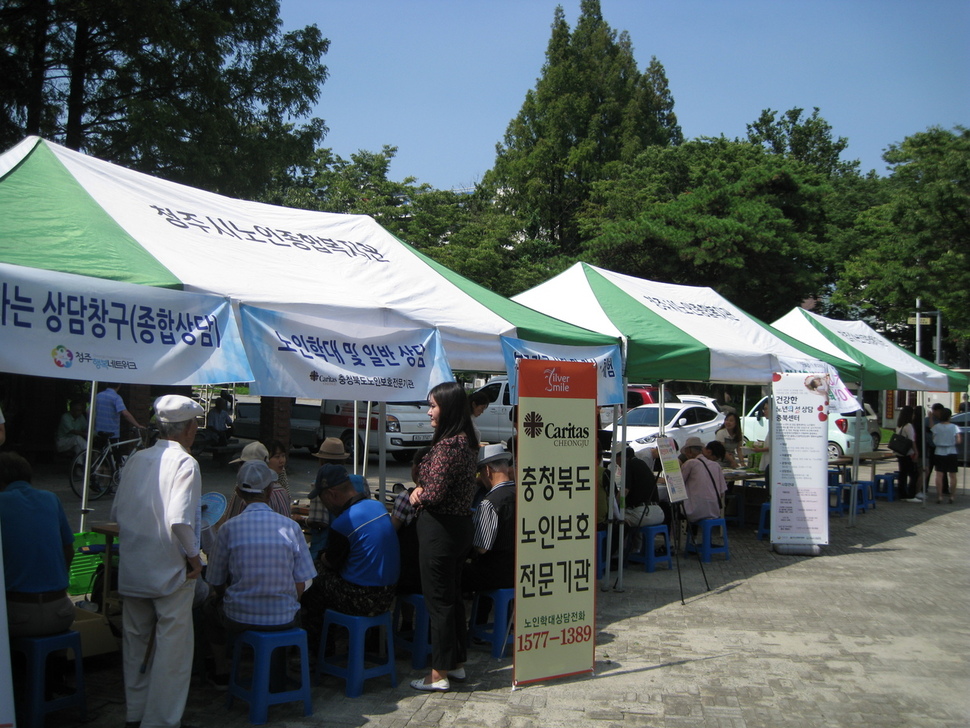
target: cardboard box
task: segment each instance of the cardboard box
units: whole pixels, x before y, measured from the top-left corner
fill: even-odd
[[[102,614],[75,607],[75,620],[71,629],[80,632],[83,656],[88,657],[119,651],[121,647],[120,637],[115,637],[111,627],[106,623]]]

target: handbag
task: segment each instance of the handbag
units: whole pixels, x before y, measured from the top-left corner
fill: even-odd
[[[905,457],[913,447],[914,442],[910,439],[898,433],[893,433],[888,443],[888,448],[901,457]]]

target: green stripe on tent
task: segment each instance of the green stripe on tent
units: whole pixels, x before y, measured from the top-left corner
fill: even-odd
[[[859,382],[862,376],[863,368],[854,361],[848,361],[850,355],[846,354],[846,359],[842,359],[820,350],[800,341],[795,338],[749,314],[745,315],[792,347],[812,357],[820,360],[834,367],[838,372],[843,382]]]
[[[616,286],[590,267],[583,263],[583,271],[595,296],[599,301],[603,310],[620,332],[636,332],[635,338],[629,338],[626,360],[626,377],[631,382],[653,382],[672,379],[696,381],[708,381],[711,376],[711,356],[709,347],[680,329]]]
[[[898,388],[897,372],[894,368],[887,366],[867,355],[827,328],[813,317],[807,315],[802,317],[835,346],[861,365],[864,377],[863,385],[868,390],[894,390]],[[913,356],[912,352],[906,352],[909,356]]]
[[[132,283],[181,289],[181,282],[111,218],[70,173],[41,139],[20,164],[0,181],[0,209],[20,211],[15,214],[7,213],[0,231],[0,260],[11,264]]]
[[[581,328],[546,315],[510,300],[475,283],[435,261],[398,238],[409,250],[451,283],[476,300],[495,314],[516,327],[516,337],[538,343],[569,345],[605,346],[618,344],[618,339]]]

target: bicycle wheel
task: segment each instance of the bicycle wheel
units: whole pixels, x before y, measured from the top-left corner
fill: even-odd
[[[108,459],[101,463],[102,454],[100,450],[91,450],[91,462],[99,467],[92,469],[89,484],[88,500],[95,500],[106,494],[112,481],[114,468]],[[69,474],[70,485],[75,494],[81,499],[84,483],[85,453],[81,452],[72,462]]]

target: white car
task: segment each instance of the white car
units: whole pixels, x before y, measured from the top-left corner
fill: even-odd
[[[680,448],[689,437],[696,436],[706,443],[714,439],[714,434],[723,424],[724,416],[719,410],[714,400],[710,398],[690,395],[678,395],[679,402],[664,403],[663,414],[665,436],[673,438]],[[652,464],[656,456],[656,440],[659,436],[661,413],[660,404],[647,404],[629,410],[626,415],[627,428],[626,437],[628,445],[632,447],[637,457]],[[623,417],[616,426],[622,436]],[[613,431],[614,426],[610,425],[606,430]]]
[[[841,414],[833,411],[828,420],[827,446],[829,459],[832,460],[852,452],[855,439],[856,418],[862,413]],[[767,422],[760,413],[767,397],[763,397],[755,406],[750,409],[748,415],[741,420],[742,433],[748,441],[765,440],[768,432]],[[878,449],[881,433],[878,417],[870,406],[866,404],[865,422],[858,423],[863,438],[860,449],[864,452]]]

